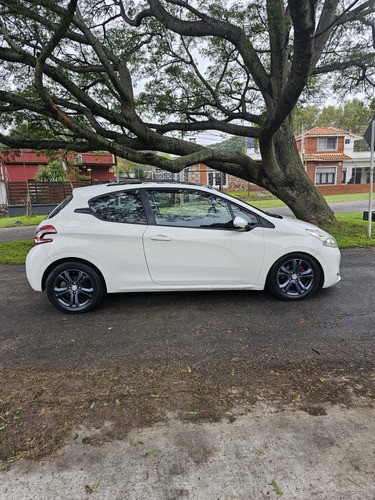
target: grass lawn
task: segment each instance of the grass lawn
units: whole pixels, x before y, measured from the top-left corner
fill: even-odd
[[[0,228],[9,227],[10,227],[18,224],[14,224],[18,221],[21,221],[23,226],[37,225],[43,220],[46,218],[46,215],[37,215],[39,216],[25,217],[27,216],[13,217],[1,217],[0,220]]]
[[[369,193],[356,193],[352,194],[341,194],[325,196],[325,200],[329,203],[347,202],[356,201],[368,200],[369,198]]]
[[[24,264],[28,251],[32,248],[33,244],[33,240],[23,240],[25,241],[10,242],[0,243],[0,264]]]
[[[375,246],[375,223],[372,223],[372,239],[368,239],[368,221],[362,221],[363,213],[362,211],[359,212],[348,212],[336,213],[335,216],[340,225],[334,228],[330,227],[325,229],[337,240],[339,248],[346,248],[358,246]]]

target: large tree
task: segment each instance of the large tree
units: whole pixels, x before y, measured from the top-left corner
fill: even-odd
[[[148,0],[144,3],[124,0],[0,0],[1,26],[0,58],[3,62],[0,74],[0,109],[4,127],[42,119],[53,132],[53,138],[25,140],[23,136],[0,134],[0,141],[9,147],[62,148],[79,151],[106,150],[134,162],[153,165],[175,172],[198,162],[263,186],[283,200],[299,218],[318,223],[334,222],[333,214],[303,170],[293,135],[293,114],[300,99],[329,83],[337,96],[343,89],[366,91],[374,84],[374,41],[372,35],[375,6],[374,0],[271,0],[227,2],[212,0]],[[208,148],[188,140],[186,136],[207,130],[258,139],[262,158],[260,165],[242,153]],[[176,155],[174,160],[158,151]]]

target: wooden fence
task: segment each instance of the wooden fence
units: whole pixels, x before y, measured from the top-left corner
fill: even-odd
[[[29,191],[30,200],[32,204],[58,204],[71,194],[72,190],[69,182],[44,182],[29,180],[27,186],[25,182],[7,182],[8,205],[25,205],[26,203]],[[90,185],[90,181],[78,181],[72,183],[74,188]]]

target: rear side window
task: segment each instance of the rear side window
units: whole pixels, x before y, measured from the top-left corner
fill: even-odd
[[[61,210],[67,206],[69,202],[73,199],[73,195],[71,195],[68,197],[63,201],[54,209],[52,211],[47,217],[48,220],[58,214]]]
[[[124,192],[115,192],[91,199],[88,203],[92,212],[99,218],[105,221],[125,223],[136,224],[147,224],[147,220],[143,205],[141,201],[139,191],[128,191]]]

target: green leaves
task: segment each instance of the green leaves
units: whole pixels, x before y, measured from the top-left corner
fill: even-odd
[[[38,171],[36,178],[37,180],[47,182],[53,182],[64,181],[68,180],[68,176],[62,165],[61,161],[57,160],[52,160],[46,167],[42,165],[39,166]]]
[[[151,450],[147,452],[143,455],[142,454],[143,458],[147,458],[154,454],[156,451],[155,447],[154,449],[153,447]]]
[[[99,487],[100,483],[98,482],[96,483],[92,486],[86,485],[85,488],[86,492],[91,493],[97,489]]]
[[[282,491],[275,480],[273,479],[271,483],[276,494],[278,495],[282,495],[283,493]]]

